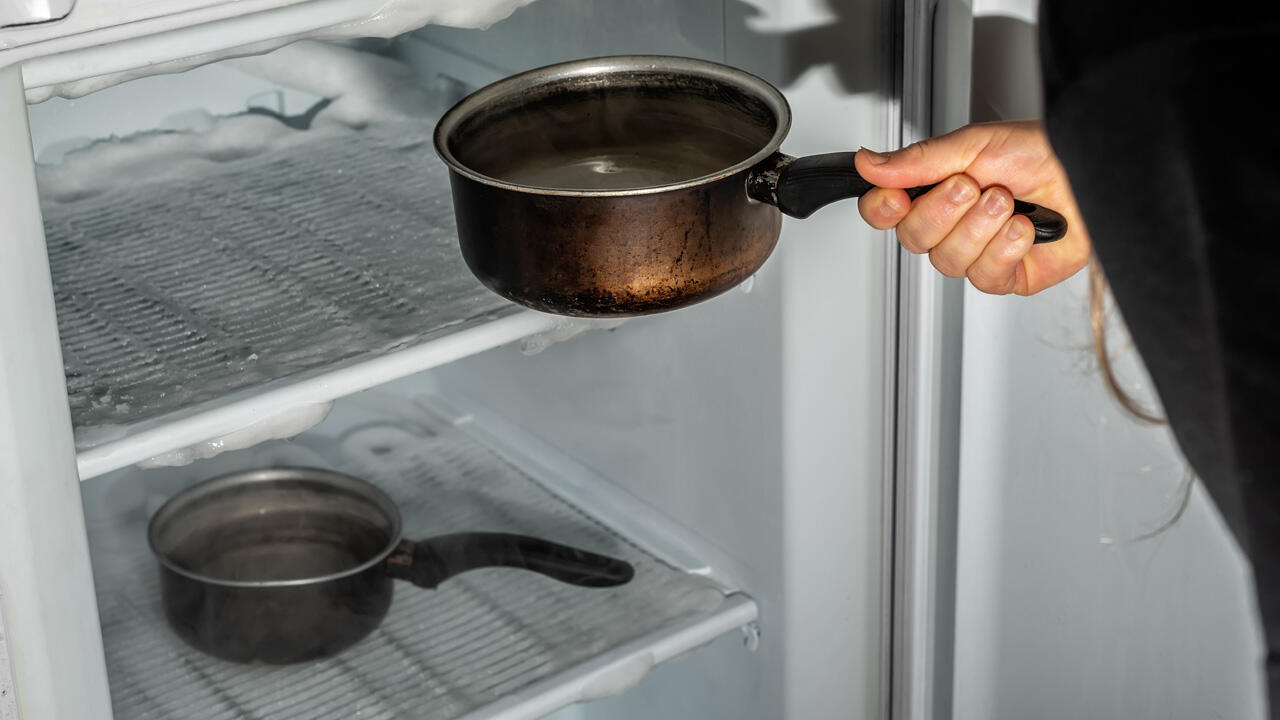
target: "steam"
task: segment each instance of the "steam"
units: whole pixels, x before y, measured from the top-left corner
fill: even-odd
[[[687,78],[674,79],[661,71],[638,77],[624,70],[602,68],[603,76],[550,80],[536,92],[520,92],[494,101],[490,106],[471,108],[451,131],[450,150],[468,168],[493,178],[525,186],[568,191],[632,190],[686,182],[725,170],[755,154],[771,140],[773,126],[716,94],[717,88],[686,87]]]

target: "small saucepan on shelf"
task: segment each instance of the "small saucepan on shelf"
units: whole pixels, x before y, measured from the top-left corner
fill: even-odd
[[[363,639],[381,623],[391,604],[395,579],[407,580],[430,590],[449,578],[470,570],[495,567],[523,569],[588,589],[623,585],[632,579],[635,569],[625,561],[532,537],[504,533],[472,532],[442,535],[414,542],[401,538],[401,518],[395,503],[374,485],[346,474],[311,468],[282,467],[238,472],[200,482],[170,498],[151,518],[147,540],[159,561],[163,605],[169,624],[188,644],[213,656],[236,662],[286,664],[333,655]]]

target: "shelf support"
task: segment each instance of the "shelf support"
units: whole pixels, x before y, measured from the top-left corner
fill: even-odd
[[[0,620],[11,677],[0,678],[0,687],[13,682],[19,717],[25,720],[110,720],[111,706],[78,478],[73,437],[24,96],[20,66],[0,67],[0,250]]]

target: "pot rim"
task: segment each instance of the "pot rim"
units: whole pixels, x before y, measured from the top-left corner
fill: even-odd
[[[381,490],[367,481],[335,471],[309,467],[277,466],[232,472],[201,481],[170,497],[152,516],[148,524],[147,538],[150,549],[162,566],[177,574],[201,583],[223,587],[253,588],[309,586],[358,575],[383,563],[401,541],[402,526],[400,513],[393,500]],[[389,525],[389,540],[387,545],[363,563],[341,571],[320,576],[282,580],[230,580],[209,576],[183,568],[157,547],[159,526],[180,517],[185,508],[203,498],[232,487],[300,480],[335,487],[363,497],[385,514]]]
[[[679,56],[649,55],[617,55],[582,59],[540,67],[499,80],[468,95],[447,111],[437,123],[433,136],[436,152],[452,171],[477,182],[495,187],[529,194],[580,197],[619,197],[653,194],[694,187],[723,179],[748,170],[778,151],[790,128],[791,112],[788,102],[778,89],[758,76],[721,63]],[[549,188],[508,182],[474,171],[458,160],[449,148],[447,140],[461,123],[501,98],[522,94],[535,87],[568,79],[636,71],[655,71],[686,74],[728,84],[760,100],[773,112],[776,123],[771,139],[748,158],[719,171],[680,182],[636,188],[588,190]]]

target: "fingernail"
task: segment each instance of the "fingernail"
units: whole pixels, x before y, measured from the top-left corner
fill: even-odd
[[[882,201],[882,212],[888,216],[896,216],[900,214],[902,209],[898,202],[893,197],[885,197]]]
[[[1012,241],[1016,241],[1022,238],[1025,234],[1024,223],[1011,221],[1008,224],[1005,231],[1005,237]]]
[[[890,156],[888,154],[875,151],[862,147],[861,149],[866,152],[866,156],[869,162],[874,165],[880,165],[886,163],[890,160]]]
[[[997,190],[988,191],[984,204],[984,209],[990,216],[1000,216],[1006,211],[1008,204],[1005,194]]]
[[[970,184],[961,180],[956,180],[953,184],[948,196],[952,202],[956,204],[961,204],[966,203],[974,197],[975,192],[973,188]]]

